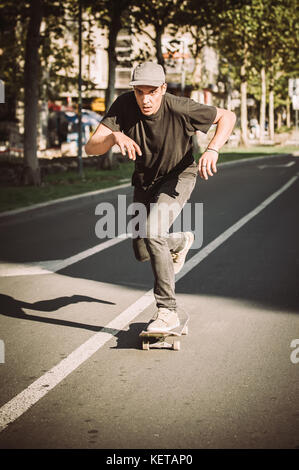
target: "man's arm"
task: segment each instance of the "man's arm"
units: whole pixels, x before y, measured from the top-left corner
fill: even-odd
[[[106,153],[112,146],[117,145],[119,146],[123,155],[126,155],[127,151],[129,159],[136,160],[136,152],[141,156],[141,150],[137,143],[121,132],[114,132],[106,126],[104,124],[100,124],[85,146],[85,150],[88,155],[102,155]]]
[[[199,169],[200,177],[206,180],[208,179],[208,175],[213,177],[213,173],[217,172],[216,164],[218,159],[218,153],[221,147],[223,146],[230,136],[236,121],[236,117],[235,113],[225,109],[216,107],[217,111],[215,119],[213,123],[218,125],[215,133],[206,150],[202,155],[199,160],[199,164],[198,165]]]

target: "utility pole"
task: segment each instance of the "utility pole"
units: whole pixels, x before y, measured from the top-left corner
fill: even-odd
[[[292,100],[292,105],[293,109],[295,112],[295,136],[296,144],[297,146],[298,140],[298,120],[299,100],[299,78],[290,78],[289,81],[289,95]]]
[[[182,38],[181,43],[181,50],[183,50],[182,56],[182,60],[181,79],[181,95],[184,96],[185,92],[186,71],[185,68],[185,61],[186,47],[184,38]]]
[[[79,62],[78,87],[78,164],[80,177],[83,178],[82,152],[82,5],[81,0],[78,0],[79,4],[78,26],[79,32],[78,38]]]

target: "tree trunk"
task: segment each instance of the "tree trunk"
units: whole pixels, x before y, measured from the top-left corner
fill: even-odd
[[[105,101],[106,110],[108,110],[113,102],[114,99],[115,89],[116,67],[117,63],[116,52],[115,52],[117,36],[121,26],[119,21],[119,23],[112,22],[110,28],[108,38],[109,43],[108,48],[108,85],[106,90]]]
[[[277,116],[277,130],[279,130],[282,126],[282,113],[279,109]]]
[[[265,132],[265,128],[266,108],[266,74],[265,67],[262,67],[261,72],[261,92],[260,113],[260,142],[261,144],[264,140]]]
[[[202,61],[200,57],[199,56],[195,56],[197,57],[194,57],[195,64],[194,69],[192,73],[192,84],[195,89],[198,89],[200,81],[201,81],[202,69]]]
[[[38,114],[39,85],[40,65],[39,51],[40,41],[40,28],[43,15],[43,0],[31,0],[30,7],[30,17],[27,31],[25,55],[24,78],[24,160],[23,184],[28,184],[37,186],[41,184],[41,180],[39,164],[37,156],[37,136]]]
[[[246,67],[245,60],[241,67],[241,140],[242,144],[246,147],[248,144],[248,128],[247,107],[247,84],[246,71]]]
[[[105,99],[105,106],[107,112],[114,101],[115,89],[116,71],[117,61],[115,49],[116,49],[116,45],[117,37],[118,33],[121,28],[120,16],[116,14],[116,18],[113,19],[110,26],[108,38],[108,85],[106,90]],[[113,153],[111,148],[105,155],[103,162],[102,169],[111,169],[113,165]]]
[[[274,80],[273,76],[270,77],[269,86],[269,135],[270,141],[274,141]]]
[[[159,64],[164,68],[165,63],[162,51],[162,37],[164,30],[165,29],[158,26],[155,27],[156,33],[155,41],[156,55],[157,59]]]

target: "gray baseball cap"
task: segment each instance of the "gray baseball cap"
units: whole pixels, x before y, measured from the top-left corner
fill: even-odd
[[[162,66],[156,63],[152,62],[145,62],[140,64],[133,69],[132,79],[130,83],[131,86],[140,85],[154,86],[158,87],[165,83],[165,74]]]

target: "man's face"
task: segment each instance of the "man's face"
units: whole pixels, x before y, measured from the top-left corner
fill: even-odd
[[[142,85],[134,86],[134,91],[137,103],[142,113],[147,116],[154,114],[158,111],[161,104],[162,98],[166,91],[167,85],[163,84],[162,86],[156,87],[146,85]]]

